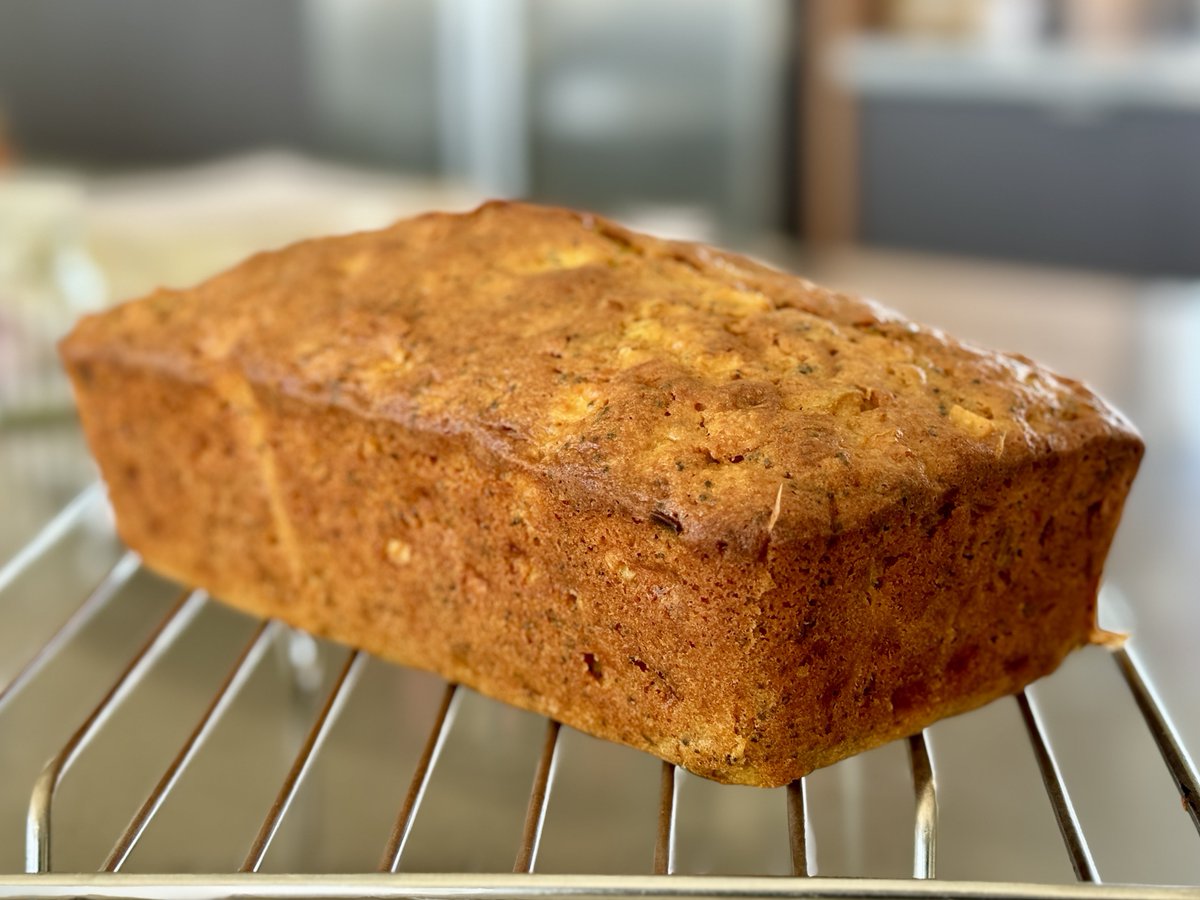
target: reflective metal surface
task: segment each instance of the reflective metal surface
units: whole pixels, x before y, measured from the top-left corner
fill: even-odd
[[[1097,883],[1101,880],[1071,800],[1061,771],[1046,737],[1040,714],[1030,700],[1026,692],[1021,692],[1016,699],[1030,736],[1037,762],[1073,867],[1077,877],[1082,881]]]
[[[934,771],[924,732],[909,737],[909,750],[916,801],[913,877],[919,879],[935,878],[936,866],[937,816],[937,797]]]
[[[55,793],[62,778],[91,740],[106,724],[115,710],[184,631],[201,608],[205,597],[198,591],[185,591],[165,618],[161,621],[143,647],[133,658],[99,703],[63,746],[47,763],[35,782],[27,816],[26,845],[26,872],[45,872],[51,869],[51,816]]]
[[[236,898],[272,898],[360,900],[441,900],[445,898],[472,898],[476,900],[527,900],[531,898],[571,898],[575,900],[615,900],[621,898],[685,900],[785,900],[789,898],[841,898],[848,900],[915,900],[919,898],[979,898],[983,900],[1196,900],[1200,895],[1198,888],[1172,887],[1031,884],[1027,883],[939,882],[935,891],[920,881],[831,878],[799,882],[781,878],[710,876],[654,876],[422,875],[403,876],[373,875],[164,876],[134,875],[20,876],[0,885],[0,900],[29,897],[150,898],[169,900],[222,900]]]

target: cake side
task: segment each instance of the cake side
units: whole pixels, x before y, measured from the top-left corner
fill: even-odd
[[[821,534],[802,545],[772,544],[766,568],[749,567],[715,545],[700,550],[662,521],[633,519],[573,482],[508,465],[459,435],[414,435],[391,424],[257,390],[251,401],[228,402],[228,387],[190,385],[101,366],[92,368],[79,400],[127,541],[152,567],[246,609],[441,675],[592,733],[640,748],[718,780],[771,786],[1014,690],[1048,671],[1092,633],[1098,569],[1138,456],[1136,448],[1113,442],[1034,462],[939,496],[920,494],[860,531]],[[261,461],[242,452],[254,446],[278,459],[273,487],[262,478]],[[289,524],[282,540],[271,507]],[[234,439],[213,452],[212,434]],[[109,397],[127,404],[114,418]]]
[[[551,716],[592,734],[662,754],[699,771],[720,772],[737,741],[735,709],[746,694],[739,675],[747,662],[740,636],[751,628],[746,614],[722,601],[732,585],[762,590],[761,573],[732,561],[699,558],[671,529],[646,521],[636,523],[572,483],[499,462],[479,445],[456,435],[413,434],[391,423],[313,406],[284,395],[254,390],[249,400],[225,378],[188,384],[99,361],[74,370],[82,420],[108,485],[122,539],[154,569],[261,617],[272,617],[395,661],[424,668],[507,702]],[[274,457],[276,477],[263,478],[263,455]],[[209,438],[214,433],[229,440],[214,450]],[[678,753],[680,734],[692,749]]]
[[[771,571],[778,588],[764,596],[761,657],[770,662],[766,682],[782,686],[775,708],[758,710],[752,726],[763,742],[781,752],[764,761],[772,783],[919,730],[939,719],[1014,692],[1054,670],[1069,652],[1096,639],[1096,600],[1104,560],[1142,454],[1141,443],[1122,436],[1102,436],[1067,454],[1047,454],[1013,466],[984,469],[945,492],[916,496],[854,532],[832,532],[805,545],[772,548]]]
[[[465,217],[427,216],[378,233],[320,241],[261,256],[191,292],[157,295],[84,321],[62,345],[88,438],[110,488],[122,536],[152,566],[243,607],[441,674],[603,737],[623,741],[720,780],[773,785],[1016,688],[1049,670],[1092,633],[1098,573],[1142,449],[1132,430],[1083,387],[1017,358],[979,352],[869,305],[714,250],[647,239],[588,216],[516,205],[491,205]]]

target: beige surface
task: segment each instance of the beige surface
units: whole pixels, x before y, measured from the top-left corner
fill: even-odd
[[[1200,302],[1195,293],[1094,276],[876,253],[810,257],[802,271],[836,286],[868,292],[919,319],[983,343],[1026,352],[1089,381],[1117,401],[1142,429],[1150,449],[1114,549],[1108,580],[1129,598],[1136,638],[1194,755],[1200,747],[1200,658],[1193,648],[1200,626],[1193,561],[1200,556],[1200,450],[1194,411]],[[1079,654],[1058,675],[1036,688],[1101,872],[1109,880],[1200,883],[1198,840],[1104,651]],[[401,798],[437,693],[422,677],[373,663],[267,863],[274,869],[342,870],[374,864]],[[933,728],[943,821],[939,875],[953,877],[1069,880],[1071,876],[1014,704],[1003,701]],[[230,868],[239,861],[277,785],[314,699],[302,691],[293,709],[286,668],[265,666],[131,860],[133,870]],[[67,779],[58,810],[61,838],[55,857],[65,869],[94,867],[180,741],[245,637],[248,625],[233,614],[215,610],[187,640],[190,650],[161,672]],[[463,714],[449,747],[405,868],[469,866],[495,871],[511,864],[541,728],[527,716],[478,700]],[[136,594],[116,605],[0,719],[0,873],[18,868],[26,790],[42,761],[97,698],[172,592],[149,579]],[[656,766],[648,757],[572,735],[563,749],[542,863],[547,870],[646,871],[650,863]],[[911,858],[910,804],[903,747],[892,745],[819,772],[810,781],[818,863],[824,874],[904,874]],[[680,860],[686,870],[780,871],[783,793],[732,788],[713,793],[684,781]],[[0,521],[0,556],[7,556],[87,471],[78,437],[68,429],[55,437],[40,432],[0,433],[0,478],[8,512]],[[0,617],[20,612],[20,630],[0,628],[0,675],[65,613],[111,552],[101,531],[0,598]],[[468,746],[497,751],[482,778]],[[474,824],[480,806],[490,810],[486,823]],[[327,681],[338,665],[331,656],[323,672]]]

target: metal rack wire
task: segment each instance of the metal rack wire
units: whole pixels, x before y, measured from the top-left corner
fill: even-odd
[[[209,599],[200,591],[184,590],[80,726],[46,764],[32,789],[27,819],[25,875],[0,876],[0,898],[86,895],[96,897],[577,897],[1043,897],[1200,897],[1200,888],[1103,885],[1034,698],[1025,692],[1016,698],[1077,882],[1067,885],[935,881],[938,827],[937,770],[924,734],[910,736],[908,748],[915,802],[912,881],[811,877],[805,780],[796,781],[785,791],[792,878],[676,876],[676,834],[679,782],[674,765],[662,764],[653,873],[646,876],[557,876],[534,874],[559,752],[560,724],[548,720],[511,875],[411,874],[398,871],[417,813],[452,724],[461,694],[454,684],[447,685],[375,873],[356,875],[262,875],[259,869],[304,780],[361,675],[368,657],[360,651],[349,651],[237,873],[205,876],[125,874],[121,870],[173,788],[248,680],[282,625],[274,621],[259,622],[185,741],[112,848],[98,874],[56,874],[52,868],[52,811],[61,780],[127,697],[188,628]],[[1120,647],[1111,652],[1196,828],[1200,833],[1200,785],[1196,769],[1135,653]],[[133,576],[141,565],[134,554],[126,552],[78,607],[0,690],[0,712]],[[0,595],[71,529],[87,510],[104,501],[99,487],[93,487],[78,497],[0,571]]]

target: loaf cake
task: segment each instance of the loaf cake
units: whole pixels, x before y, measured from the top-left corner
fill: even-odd
[[[162,291],[82,320],[61,345],[86,435],[109,490],[121,536],[151,568],[236,606],[415,667],[724,782],[772,786],[1016,690],[1054,669],[1069,651],[1100,637],[1094,615],[1101,568],[1144,447],[1130,425],[1086,388],[1020,357],[977,350],[874,304],[708,247],[641,236],[595,215],[515,203],[490,203],[467,215],[427,214],[380,231],[312,241],[257,256],[189,291]]]

